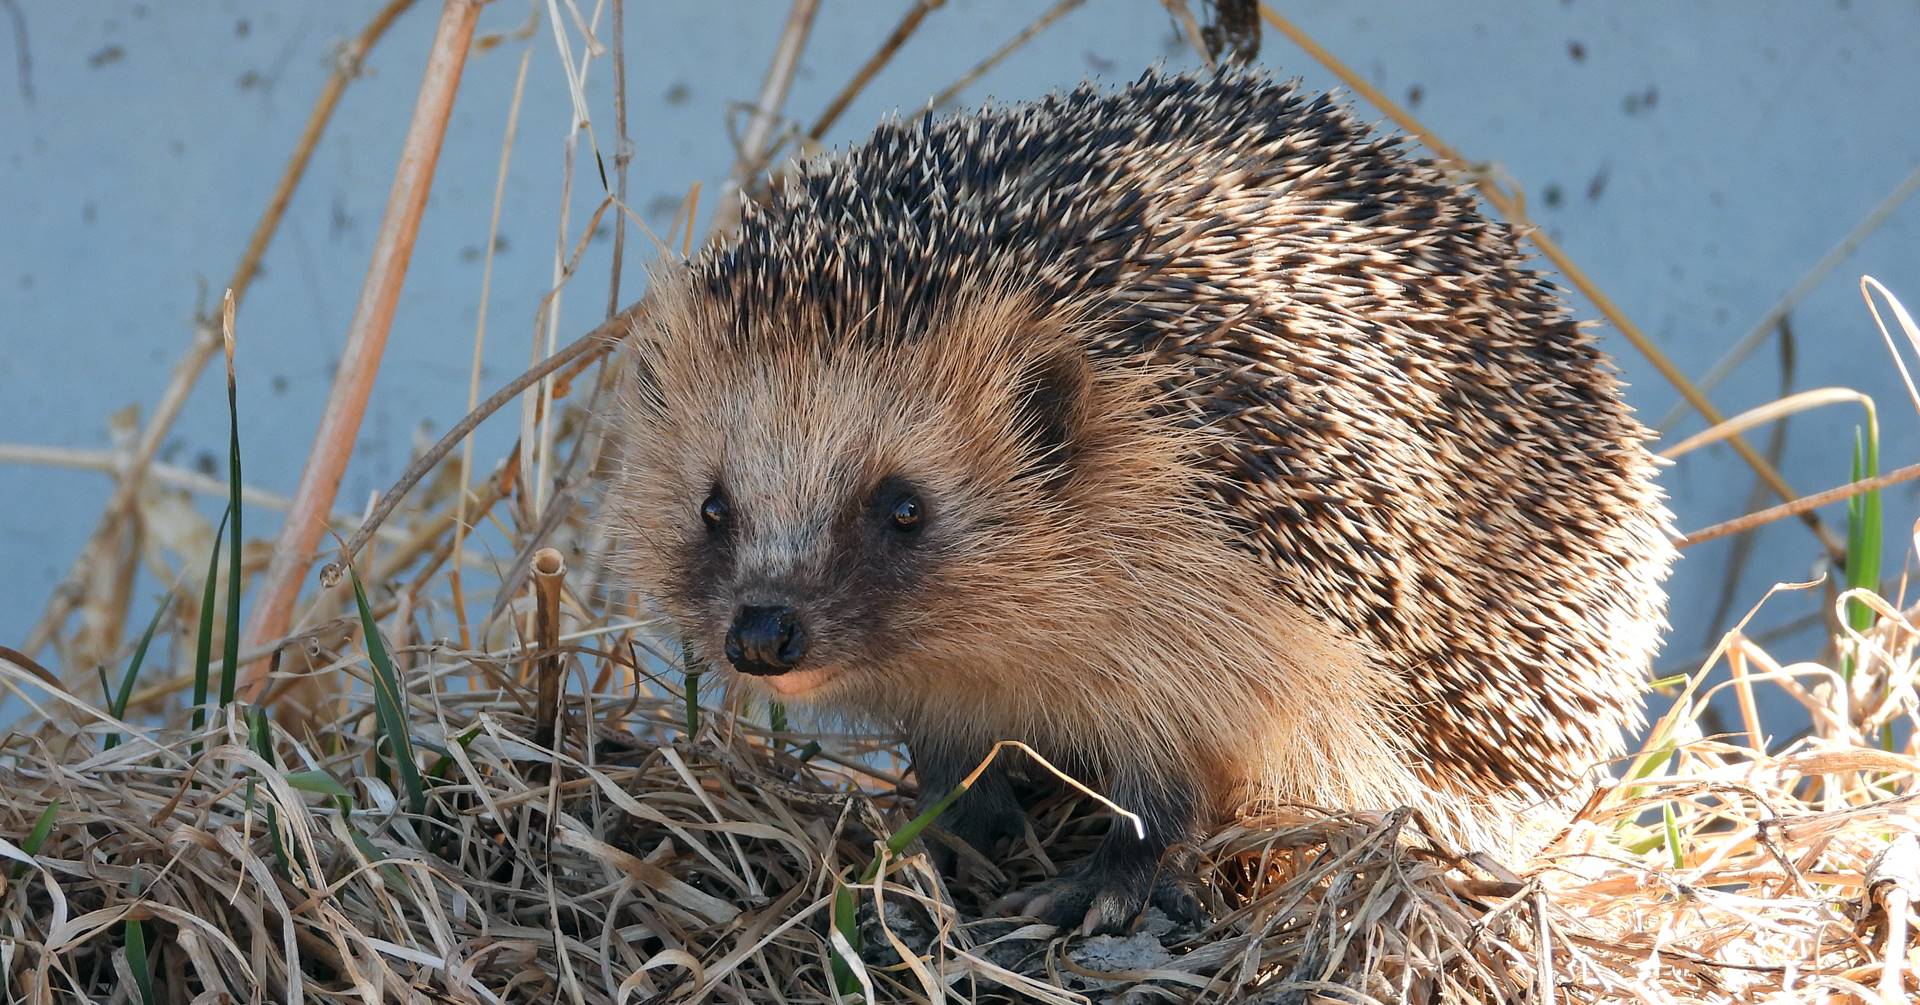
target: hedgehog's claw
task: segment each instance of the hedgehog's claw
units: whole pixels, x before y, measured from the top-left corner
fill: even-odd
[[[1106,871],[1077,867],[1056,878],[1003,897],[992,906],[995,913],[1016,914],[1034,917],[1058,928],[1075,930],[1083,935],[1124,933],[1132,927],[1149,905],[1158,907],[1179,924],[1199,926],[1207,920],[1206,910],[1184,880],[1168,874]]]
[[[995,902],[990,909],[993,913],[1032,917],[1061,929],[1076,927],[1086,934],[1124,931],[1145,906],[1147,891],[1130,882],[1110,882],[1114,877],[1096,877],[1081,870],[1075,870],[1025,889],[1014,891]]]
[[[1211,914],[1196,894],[1192,883],[1187,877],[1163,874],[1156,879],[1151,904],[1159,908],[1178,924],[1197,928],[1206,926],[1212,919]]]

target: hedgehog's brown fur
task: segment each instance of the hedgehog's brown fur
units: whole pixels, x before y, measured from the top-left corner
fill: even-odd
[[[1150,817],[1146,850],[1156,855],[1206,816],[1254,795],[1369,810],[1415,804],[1436,828],[1490,850],[1510,850],[1515,826],[1566,800],[1639,719],[1641,681],[1661,628],[1660,582],[1672,558],[1651,458],[1601,356],[1546,283],[1527,270],[1509,229],[1480,215],[1470,194],[1323,98],[1240,71],[1206,79],[1152,74],[1117,92],[1085,87],[1032,104],[882,126],[865,146],[814,164],[742,220],[737,240],[658,280],[652,322],[633,339],[642,374],[623,419],[628,448],[605,503],[621,580],[677,625],[694,655],[717,664],[734,606],[774,595],[805,610],[813,647],[792,674],[738,680],[903,727],[935,796],[1002,736],[1027,740]],[[1117,835],[1092,869],[1035,905],[1109,929],[1137,909],[1152,882]],[[907,546],[869,527],[873,492],[907,483],[930,510],[923,535]],[[1004,826],[1009,794],[991,779],[961,802],[954,828],[978,842]],[[732,500],[724,535],[705,531],[698,511],[711,492]]]

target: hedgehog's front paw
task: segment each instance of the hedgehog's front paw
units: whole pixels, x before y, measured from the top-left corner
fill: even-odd
[[[1024,832],[1026,817],[1017,811],[1011,814],[969,818],[943,827],[952,838],[972,849],[974,854],[964,855],[947,841],[930,837],[927,847],[936,869],[946,877],[975,879],[1000,876],[992,867],[999,849],[1018,838]]]
[[[978,851],[985,862],[992,864],[1000,847],[1019,838],[1026,828],[1026,814],[1002,778],[981,785],[963,795],[934,825]],[[960,857],[952,847],[938,840],[929,840],[928,848],[936,868],[949,877],[959,876]]]
[[[1174,876],[1147,871],[1107,870],[1081,865],[1056,878],[1003,897],[992,907],[996,913],[1029,915],[1059,928],[1072,928],[1085,935],[1122,933],[1128,930],[1149,904],[1158,907],[1179,924],[1204,925],[1208,914],[1186,882]]]

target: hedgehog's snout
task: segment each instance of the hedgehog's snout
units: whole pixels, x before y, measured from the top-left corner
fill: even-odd
[[[771,676],[785,673],[795,668],[806,656],[808,635],[802,617],[794,608],[785,606],[743,606],[737,612],[725,638],[725,654],[734,667],[742,672],[758,676]]]

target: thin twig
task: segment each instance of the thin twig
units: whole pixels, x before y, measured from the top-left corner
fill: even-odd
[[[528,47],[522,50],[503,138],[489,225],[470,371],[467,408],[470,413],[478,404],[493,269],[496,258],[495,250],[504,196],[532,50]],[[452,604],[462,648],[472,645],[466,614],[460,553],[468,525],[467,500],[470,493],[473,447],[471,439],[462,444],[454,537],[454,556],[449,581]]]
[[[613,0],[613,25],[612,58],[614,63],[617,146],[615,157],[616,190],[613,197],[619,211],[615,213],[613,247],[610,266],[607,318],[612,319],[619,312],[626,222],[631,210],[626,203],[633,146],[629,135],[626,105],[626,51],[624,43],[624,0]],[[556,479],[559,484],[567,486],[584,458],[590,471],[598,462],[600,449],[605,439],[604,429],[598,424],[592,424],[576,437]],[[610,391],[617,375],[614,366],[604,366],[597,372],[593,389],[584,408],[585,415],[598,415],[601,403]],[[654,237],[660,255],[671,257],[671,248]],[[653,237],[642,221],[643,230]]]
[[[612,0],[612,57],[614,65],[614,101],[617,137],[614,158],[617,204],[624,209],[628,203],[629,166],[633,157],[633,146],[628,132],[627,89],[625,50],[624,0]],[[625,216],[624,212],[615,214],[608,301],[606,316],[610,318],[617,314],[620,306],[620,291],[623,265],[625,230]]]
[[[486,634],[497,619],[507,611],[513,597],[528,578],[538,551],[570,514],[577,502],[577,493],[573,486],[566,486],[558,493],[538,523],[523,532],[522,537],[525,543],[517,552],[514,562],[500,571],[500,584],[494,595],[495,599],[482,626],[482,634]]]
[[[730,230],[752,180],[765,166],[772,151],[772,137],[817,12],[818,0],[794,0],[787,21],[768,67],[752,117],[737,154],[734,166],[711,225],[715,233]]]
[[[1066,14],[1081,5],[1085,0],[1060,0],[1008,41],[964,74],[951,85],[934,96],[929,103],[929,108],[938,109],[946,107],[963,91],[1024,45]]]
[[[481,6],[479,0],[445,0],[366,280],[349,331],[343,360],[287,519],[249,621],[247,637],[257,644],[284,634],[295,601],[318,544],[352,449],[378,369],[412,250]],[[247,668],[247,701],[256,699],[267,678],[264,664]]]
[[[1920,477],[1920,463],[1900,468],[1883,475],[1858,481],[1826,491],[1798,498],[1792,501],[1717,524],[1684,536],[1676,544],[1683,549],[1790,517],[1801,515],[1811,510]]]
[[[815,142],[820,141],[854,99],[892,58],[930,12],[941,4],[944,0],[914,0],[913,4],[881,45],[832,101],[807,131],[808,138]]]
[[[36,445],[0,443],[0,464],[32,465],[113,474],[119,471],[123,457],[115,451],[48,447]],[[162,463],[154,463],[147,474],[152,482],[211,498],[226,499],[231,489],[225,481],[199,472]],[[242,502],[263,509],[282,513],[292,506],[289,497],[263,489],[242,485]],[[357,527],[361,521],[361,515],[337,511],[328,518],[334,526],[342,528]],[[404,532],[383,530],[380,535],[383,539],[397,542],[408,539]]]
[[[1903,833],[1894,837],[1872,862],[1865,879],[1865,888],[1861,901],[1865,913],[1881,912],[1885,917],[1882,971],[1877,990],[1884,1005],[1906,1000],[1904,972],[1909,948],[1909,910],[1920,896],[1920,841],[1913,833]]]
[[[1216,66],[1212,55],[1209,51],[1199,25],[1192,13],[1185,0],[1162,0],[1163,5],[1172,19],[1179,25],[1189,44],[1211,70]]]
[[[1474,171],[1475,183],[1487,201],[1530,240],[1542,253],[1624,336],[1710,425],[1722,422],[1726,418],[1658,346],[1600,289],[1542,229],[1532,224],[1520,201],[1498,185],[1487,171]],[[1441,159],[1468,168],[1475,166],[1362,76],[1351,69],[1266,3],[1261,3],[1261,17],[1342,80],[1348,87],[1379,109],[1403,129],[1418,138]],[[1791,502],[1799,496],[1778,471],[1743,438],[1735,436],[1727,442],[1781,499]],[[1834,561],[1844,560],[1845,547],[1808,508],[1795,513],[1810,527]]]
[[[806,43],[818,8],[818,0],[795,0],[768,70],[736,163],[733,182],[743,188],[748,179],[761,168],[772,146],[771,139]]]
[[[548,0],[549,21],[574,110],[563,144],[563,161],[551,287],[536,316],[529,365],[556,351],[563,293],[574,268],[567,258],[569,220],[579,137],[584,130],[597,165],[602,164],[587,105],[585,83],[597,46],[590,25],[581,22],[577,8],[569,1],[569,9],[575,16],[575,24],[587,41],[586,51],[576,64],[571,44],[554,0]],[[521,471],[530,473],[531,499],[521,497],[522,504],[536,520],[546,507],[549,488],[548,466],[552,455],[554,431],[552,420],[553,381],[543,381],[537,393],[522,402],[522,432],[519,444]],[[583,250],[598,224],[599,209],[579,239]],[[601,188],[606,191],[603,166],[600,172]]]
[[[490,396],[451,428],[430,448],[417,457],[378,501],[346,545],[346,556],[355,556],[385,519],[412,488],[481,422],[541,379],[571,364],[608,351],[621,339],[644,306],[644,301],[583,336],[522,374]]]

